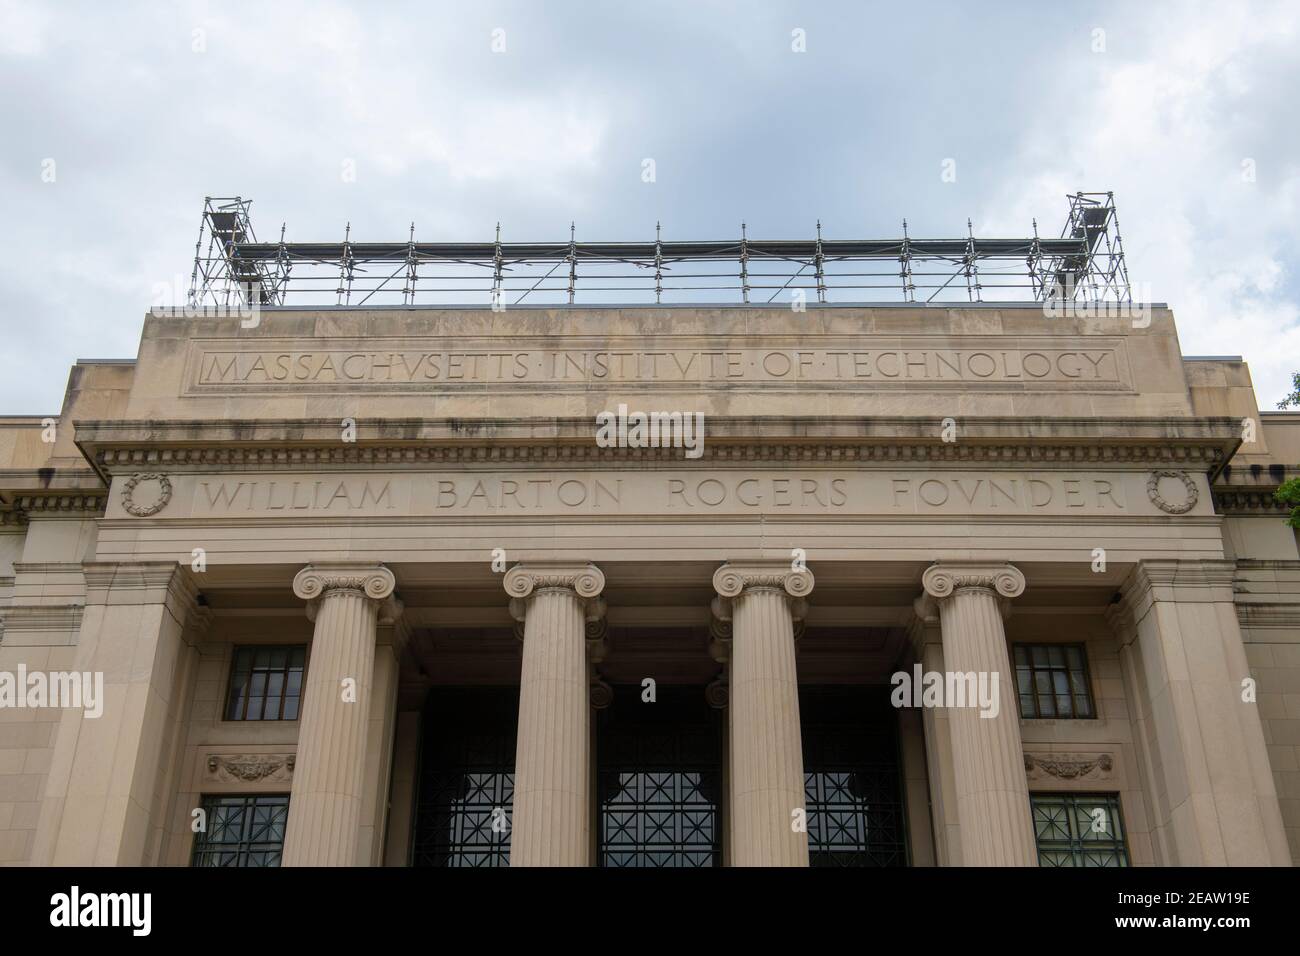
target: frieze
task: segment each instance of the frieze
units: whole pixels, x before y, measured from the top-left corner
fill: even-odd
[[[223,783],[239,783],[290,782],[295,768],[295,754],[208,754],[206,762],[206,780]]]
[[[1032,780],[1044,775],[1068,781],[1109,777],[1114,769],[1114,761],[1112,755],[1108,753],[1086,755],[1066,754],[1041,755],[1024,753],[1024,763],[1027,776]]]
[[[109,509],[106,517],[130,520],[316,518],[523,518],[553,516],[655,515],[663,517],[707,515],[913,516],[1011,516],[1145,518],[1176,520],[1211,515],[1208,490],[1178,515],[1162,511],[1148,496],[1146,475],[1136,471],[878,470],[798,466],[780,470],[752,466],[720,469],[534,470],[330,473],[274,475],[265,473],[179,474],[171,476],[172,499],[164,511],[149,518],[137,517],[120,505]],[[1200,474],[1187,477],[1197,487],[1206,480]]]
[[[1121,338],[1020,337],[1011,345],[1001,336],[885,336],[865,349],[860,337],[830,334],[817,336],[770,335],[760,344],[715,337],[676,336],[659,347],[647,347],[644,337],[568,337],[561,346],[536,338],[401,339],[384,342],[338,339],[326,343],[262,338],[253,341],[192,339],[183,394],[189,395],[292,392],[305,393],[346,390],[382,393],[480,391],[501,392],[584,391],[593,387],[639,385],[665,391],[750,389],[793,390],[812,387],[858,391],[921,389],[1088,391],[1132,391],[1125,341]]]

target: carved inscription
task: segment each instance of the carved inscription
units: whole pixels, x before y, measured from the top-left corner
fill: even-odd
[[[781,471],[695,472],[684,470],[657,472],[469,472],[343,476],[268,477],[263,475],[175,476],[176,483],[189,485],[190,514],[197,516],[437,516],[654,515],[681,516],[714,514],[979,515],[1163,515],[1147,498],[1143,473],[970,472],[937,476],[926,472]],[[185,516],[175,505],[167,513]]]
[[[270,390],[349,386],[402,391],[426,387],[526,389],[531,386],[653,385],[671,388],[696,387],[794,386],[811,383],[865,389],[896,387],[1013,385],[1060,389],[1124,387],[1126,371],[1118,346],[1109,342],[1074,346],[1045,340],[1043,346],[1002,343],[973,336],[969,347],[931,346],[923,343],[862,349],[860,340],[847,340],[845,347],[801,343],[721,348],[676,345],[654,350],[632,340],[626,349],[605,343],[600,347],[505,347],[486,339],[483,347],[300,348],[287,341],[284,348],[219,347],[216,342],[197,345],[192,355],[190,388],[199,391],[237,389]]]

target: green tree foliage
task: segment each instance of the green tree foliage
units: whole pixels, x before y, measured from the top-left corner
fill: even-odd
[[[1275,500],[1280,504],[1292,507],[1287,522],[1292,528],[1300,528],[1300,478],[1292,478],[1283,483],[1274,493]]]

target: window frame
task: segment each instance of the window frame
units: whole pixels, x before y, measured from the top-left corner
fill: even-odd
[[[237,643],[233,645],[226,672],[225,689],[221,701],[220,721],[230,723],[295,723],[300,720],[306,692],[306,678],[310,655],[310,644],[303,642],[284,642],[280,643]],[[291,663],[293,651],[302,650],[302,663],[296,716],[289,718],[284,716],[285,702],[291,695],[285,693],[292,668],[288,662],[280,672],[284,678],[279,695],[278,717],[266,717],[264,703],[261,717],[251,718],[247,716],[250,694],[244,694],[242,701],[242,716],[231,717],[232,694],[235,688],[235,679],[240,652],[255,653],[261,650],[283,650],[289,651]],[[248,672],[250,682],[256,667],[251,665]],[[260,697],[264,702],[267,696],[264,692]]]
[[[1095,691],[1086,641],[1013,641],[1011,645],[1011,660],[1018,714],[1021,720],[1096,720],[1100,717],[1097,695]],[[1067,687],[1071,702],[1071,714],[1042,714],[1040,704],[1040,694],[1036,687],[1036,674],[1040,672],[1051,674],[1063,669],[1049,665],[1039,669],[1033,662],[1033,648],[1058,648],[1067,654],[1067,661],[1063,671],[1067,677]],[[1069,648],[1075,648],[1079,651],[1084,689],[1091,713],[1084,715],[1078,712],[1079,695],[1075,691],[1070,676],[1073,672],[1068,663],[1068,653]],[[1017,651],[1024,647],[1029,657],[1028,667],[1031,678],[1030,696],[1033,701],[1034,713],[1024,713],[1024,695],[1020,689],[1020,665],[1016,658]],[[1051,696],[1055,698],[1061,695],[1053,689]]]
[[[250,854],[272,852],[268,849],[253,849],[254,845],[260,847],[270,846],[264,841],[241,841],[231,844],[203,845],[211,833],[213,812],[220,801],[239,801],[243,804],[242,811],[245,815],[256,812],[258,800],[279,799],[283,802],[272,806],[283,807],[283,821],[279,843],[278,859],[274,866],[281,866],[292,794],[286,791],[264,792],[248,792],[234,791],[201,793],[199,803],[206,815],[205,830],[194,834],[190,849],[188,867],[193,868],[220,868],[201,862],[201,857],[224,853],[235,853],[239,861],[234,868],[249,868],[246,861]],[[246,816],[240,827],[249,826]]]
[[[1132,868],[1133,863],[1128,830],[1124,821],[1121,792],[1115,791],[1084,791],[1062,790],[1034,791],[1029,792],[1033,832],[1038,866],[1043,867],[1043,855],[1045,851],[1069,852],[1072,868],[1087,868],[1084,855],[1090,843],[1102,849],[1119,854],[1120,862],[1118,868]],[[1076,835],[1072,830],[1077,818],[1073,813],[1081,806],[1085,806],[1091,801],[1103,802],[1108,812],[1112,813],[1116,835],[1108,840],[1087,840],[1083,834]],[[1067,841],[1051,841],[1045,846],[1040,839],[1038,821],[1038,800],[1062,801],[1072,828]],[[1064,868],[1060,863],[1049,868]]]

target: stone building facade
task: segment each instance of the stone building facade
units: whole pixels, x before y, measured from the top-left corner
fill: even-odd
[[[0,862],[11,865],[1290,865],[1300,851],[1300,552],[1271,493],[1300,463],[1300,414],[1261,412],[1240,359],[1183,357],[1171,311],[1155,305],[1148,318],[1047,316],[1037,304],[958,306],[693,307],[265,309],[257,319],[149,315],[136,360],[77,361],[59,415],[0,419],[0,774]],[[657,411],[704,416],[701,447],[643,447],[634,416]],[[624,407],[630,427],[614,444],[596,441],[596,416]]]

